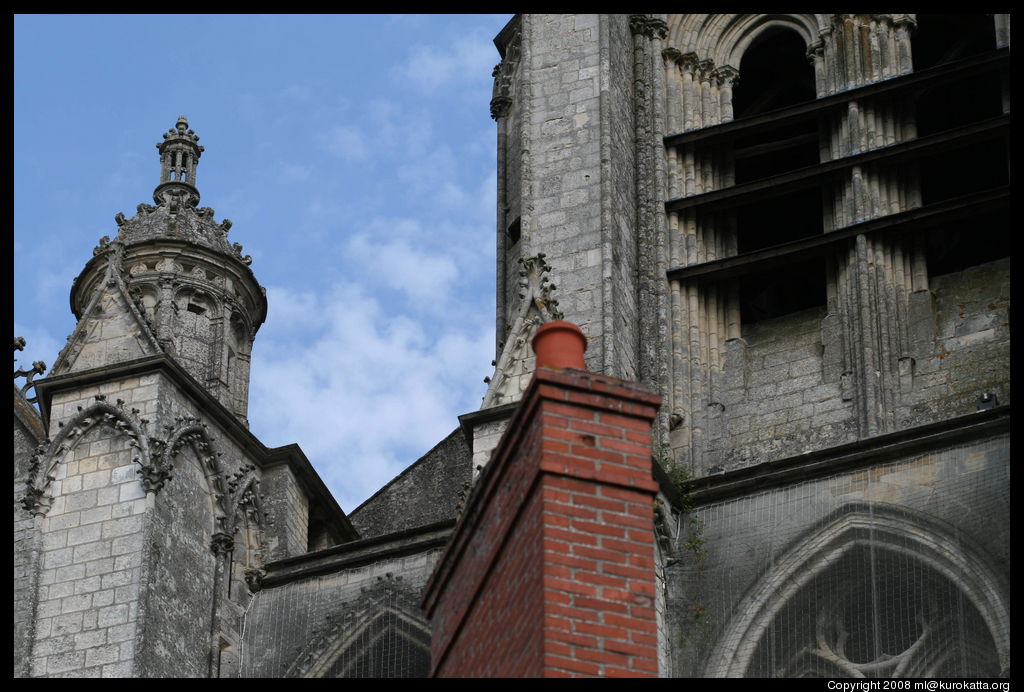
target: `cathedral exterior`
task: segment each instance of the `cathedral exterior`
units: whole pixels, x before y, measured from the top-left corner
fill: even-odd
[[[1010,262],[1009,257],[1009,15],[517,15],[499,35],[491,113],[497,123],[496,365],[481,409],[462,415],[455,431],[354,511],[343,513],[297,444],[269,449],[247,430],[249,356],[268,303],[244,250],[200,200],[197,171],[203,148],[183,115],[158,143],[160,175],[153,197],[98,245],[70,290],[77,326],[45,379],[41,367],[17,372],[14,396],[14,663],[16,676],[172,677],[417,677],[439,669],[423,594],[452,540],[486,516],[479,489],[522,418],[516,412],[536,369],[530,342],[539,325],[565,318],[587,335],[586,370],[638,385],[659,402],[649,443],[654,481],[651,634],[660,676],[989,677],[1009,675]],[[605,675],[608,660],[561,671]],[[616,638],[600,621],[575,636]]]

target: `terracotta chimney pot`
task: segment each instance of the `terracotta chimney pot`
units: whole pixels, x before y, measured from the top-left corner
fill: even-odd
[[[538,368],[543,367],[555,369],[562,369],[569,368],[585,370],[584,354],[586,347],[586,338],[581,329],[573,323],[566,321],[554,321],[543,324],[539,327],[532,341],[532,345],[536,356],[536,364]]]

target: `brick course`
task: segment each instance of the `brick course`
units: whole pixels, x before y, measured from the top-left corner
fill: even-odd
[[[478,677],[650,676],[658,674],[656,628],[652,502],[658,488],[651,476],[650,429],[660,398],[637,386],[581,371],[540,369],[472,495],[450,545],[424,594],[424,608],[434,627],[432,674],[439,677]],[[496,641],[504,655],[494,656]]]

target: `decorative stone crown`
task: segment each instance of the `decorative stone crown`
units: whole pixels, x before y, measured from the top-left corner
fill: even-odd
[[[175,126],[163,134],[164,141],[156,144],[160,154],[161,168],[160,183],[154,191],[154,201],[158,204],[179,200],[189,206],[196,207],[199,201],[199,194],[195,181],[198,162],[204,148],[198,144],[199,136],[189,128],[187,118],[182,114],[178,119]]]

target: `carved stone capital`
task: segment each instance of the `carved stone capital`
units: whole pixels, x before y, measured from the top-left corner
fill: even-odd
[[[224,532],[216,532],[211,537],[211,542],[210,547],[212,552],[216,555],[222,555],[233,551],[234,547],[234,539],[232,535]]]
[[[646,14],[633,14],[629,16],[630,31],[635,35],[642,35],[652,39],[655,38],[663,39],[667,36],[668,30],[667,24],[661,19],[652,17]]]
[[[713,60],[709,59],[705,59],[700,61],[698,65],[698,71],[702,80],[710,80],[715,70],[715,65]]]
[[[677,60],[677,62],[682,69],[695,73],[699,71],[701,62],[698,56],[695,52],[686,52],[688,53],[681,54]]]
[[[644,14],[630,14],[628,18],[630,29],[633,34],[647,34],[648,16]]]
[[[902,29],[908,31],[910,31],[916,28],[917,24],[915,16],[908,14],[896,14],[891,16],[891,23],[898,29]]]
[[[735,86],[739,80],[739,71],[728,65],[724,65],[714,69],[711,73],[711,77],[717,82],[719,86]]]
[[[148,493],[158,493],[167,482],[172,479],[170,469],[157,463],[152,463],[137,470],[144,489]]]
[[[677,49],[673,47],[669,47],[662,50],[662,55],[665,60],[674,62],[678,63],[682,57],[682,53]]]
[[[668,35],[668,26],[666,22],[658,18],[650,18],[648,21],[648,35],[652,38],[656,38],[663,41]]]
[[[809,43],[806,52],[807,59],[813,62],[816,57],[823,55],[824,51],[824,40],[820,37]]]

